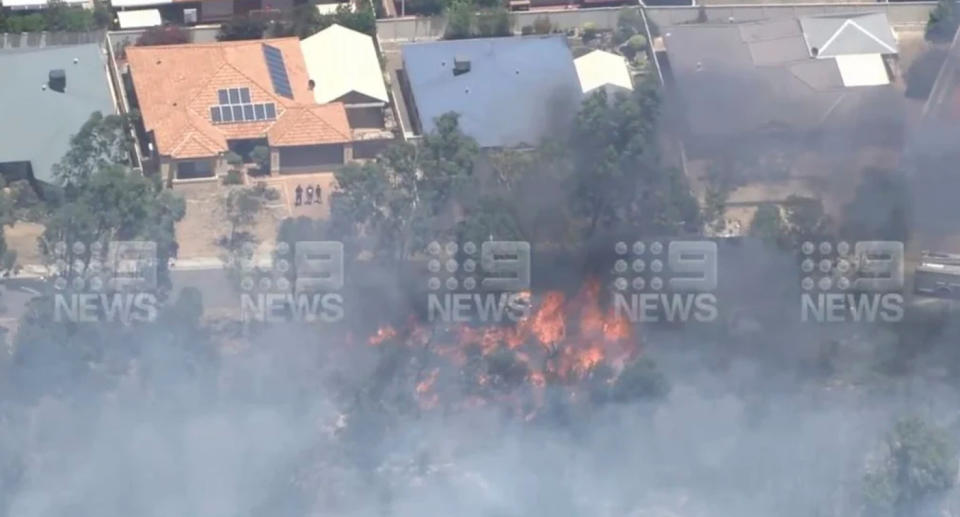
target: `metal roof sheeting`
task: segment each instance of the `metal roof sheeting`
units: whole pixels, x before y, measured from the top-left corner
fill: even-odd
[[[316,102],[322,104],[334,101],[353,92],[369,97],[372,101],[388,102],[388,97],[379,60],[371,36],[335,24],[301,41],[301,50],[304,57],[309,78],[315,81],[314,96]]]
[[[162,25],[162,19],[159,10],[155,9],[142,10],[120,11],[117,12],[118,22],[121,29],[141,28],[158,26]]]
[[[632,82],[626,60],[622,56],[599,50],[595,50],[574,60],[574,64],[584,93],[588,93],[602,86],[611,85],[629,90],[633,89]]]
[[[802,17],[800,21],[805,41],[811,56],[822,58],[844,55],[859,54],[897,54],[897,42],[885,13],[879,12],[869,14],[849,16],[820,16]],[[816,55],[813,49],[817,49]]]
[[[434,130],[436,118],[448,112],[458,112],[461,130],[476,139],[480,147],[509,147],[539,144],[542,139],[563,134],[573,121],[583,96],[571,54],[564,36],[538,36],[470,39],[408,44],[402,47],[403,62],[413,96],[414,104],[423,132]],[[470,70],[456,76],[453,72],[455,59],[470,61]]]
[[[71,136],[77,133],[94,111],[100,111],[104,116],[114,113],[115,109],[108,80],[106,59],[99,43],[38,48],[4,49],[0,53],[0,99],[0,112],[6,127],[15,129],[4,132],[4,137],[0,139],[0,162],[31,161],[35,178],[52,183],[51,167],[68,151]],[[50,70],[61,69],[66,72],[66,88],[62,94],[47,87]]]
[[[836,60],[843,83],[845,87],[887,85],[890,81],[881,54],[861,54],[859,55],[848,55],[836,56]]]

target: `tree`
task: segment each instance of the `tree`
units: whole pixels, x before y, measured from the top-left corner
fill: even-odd
[[[799,249],[802,243],[808,241],[817,242],[830,236],[833,232],[833,223],[824,210],[822,200],[795,195],[791,195],[785,201],[783,210],[786,234],[786,245],[791,249]]]
[[[182,198],[163,188],[157,183],[127,168],[117,165],[104,165],[80,182],[72,184],[63,203],[57,206],[47,222],[41,241],[41,250],[51,262],[56,255],[55,248],[57,242],[71,244],[81,242],[88,246],[98,242],[106,252],[111,241],[126,241],[141,240],[155,242],[157,246],[158,278],[161,285],[168,284],[167,265],[169,257],[175,253],[176,247],[174,224],[185,215],[185,204]],[[68,264],[72,264],[75,258],[87,263],[94,257],[89,250],[75,256],[71,250]]]
[[[339,170],[336,175],[340,189],[331,196],[331,222],[336,234],[349,238],[362,232],[374,241],[375,254],[381,259],[392,262],[406,259],[411,252],[426,245],[426,237],[436,238],[438,233],[452,232],[456,224],[454,215],[457,210],[468,210],[476,201],[477,191],[473,169],[479,150],[476,142],[460,132],[457,114],[449,113],[435,119],[436,128],[424,136],[419,146],[403,143],[389,147],[375,162],[348,165]]]
[[[939,0],[935,8],[930,12],[925,30],[925,39],[932,42],[941,43],[946,43],[952,41],[960,23],[960,13],[958,13],[954,0]]]
[[[949,435],[944,431],[917,417],[908,417],[897,421],[885,441],[879,464],[869,467],[864,477],[864,498],[871,515],[912,516],[923,505],[950,489],[956,483],[958,471],[957,453]]]
[[[492,37],[509,36],[513,34],[513,28],[514,20],[509,10],[504,7],[498,7],[491,9],[486,9],[479,12],[476,16],[477,37]]]
[[[301,38],[306,38],[334,24],[371,35],[376,33],[376,15],[369,2],[362,2],[356,10],[352,9],[346,4],[340,4],[333,14],[320,14],[316,8],[316,4],[312,2],[307,2],[296,7],[289,13],[269,26],[268,32],[274,37],[295,36]]]
[[[56,243],[67,243],[70,250],[68,264],[72,270],[75,258],[86,264],[95,257],[91,250],[74,253],[71,245],[79,241],[88,247],[98,242],[105,254],[111,241],[147,240],[157,244],[158,280],[162,286],[168,284],[167,267],[169,257],[176,253],[176,244],[174,226],[185,214],[185,202],[157,182],[131,169],[128,164],[128,147],[132,142],[128,131],[129,117],[112,115],[105,117],[96,111],[72,139],[70,147],[59,163],[54,165],[53,172],[63,190],[61,199],[53,205],[40,244],[41,250],[51,263],[57,258]]]
[[[456,0],[447,8],[446,13],[447,24],[444,33],[444,39],[463,39],[472,37],[474,33],[474,27],[476,19],[475,10],[476,9],[472,1],[468,0]]]
[[[277,199],[280,195],[274,190],[262,182],[250,187],[234,187],[229,190],[224,200],[224,209],[229,227],[228,233],[219,239],[218,243],[224,250],[226,254],[226,262],[235,266],[243,261],[252,259],[258,240],[253,232],[253,228],[258,216],[268,201]]]
[[[71,137],[69,149],[62,159],[52,167],[52,173],[61,185],[67,187],[80,185],[88,180],[91,174],[99,170],[120,164],[129,164],[131,146],[135,145],[131,130],[131,124],[137,115],[134,113],[122,115],[104,115],[98,111],[93,113],[76,134]]]
[[[186,32],[179,27],[174,25],[164,25],[162,26],[149,28],[142,33],[136,42],[136,46],[172,45],[189,43],[190,39]]]
[[[701,217],[697,203],[682,172],[672,167],[665,167],[660,159],[656,137],[660,100],[655,83],[648,79],[638,84],[631,94],[617,93],[611,100],[605,90],[600,89],[584,101],[576,118],[569,143],[574,171],[571,205],[575,213],[583,219],[585,236],[589,238],[599,229],[631,228],[636,231],[648,233],[676,233],[699,230]]]
[[[233,18],[222,24],[216,37],[218,41],[228,41],[258,39],[262,38],[267,27],[266,22],[247,16],[239,16]]]
[[[749,235],[763,239],[765,241],[778,244],[782,244],[786,232],[784,220],[779,206],[772,203],[764,203],[759,206],[754,214],[749,230]]]

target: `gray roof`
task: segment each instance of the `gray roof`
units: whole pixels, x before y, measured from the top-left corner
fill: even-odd
[[[410,44],[402,48],[405,71],[410,84],[422,130],[427,133],[434,128],[434,119],[447,112],[454,111],[460,113],[460,125],[465,133],[475,138],[481,147],[506,147],[538,144],[544,137],[556,134],[568,126],[577,111],[582,94],[570,50],[562,36],[543,37],[515,37],[460,40]],[[452,72],[454,57],[470,60],[470,71],[455,77]]]
[[[813,59],[807,54],[799,23],[796,19],[737,24],[690,24],[671,27],[665,31],[665,42],[671,73],[685,109],[688,129],[695,134],[706,136],[736,135],[773,127],[806,130],[831,123],[871,93],[887,87],[844,88],[835,59]]]
[[[51,168],[68,150],[70,137],[76,133],[94,111],[101,111],[104,115],[116,112],[108,82],[106,59],[98,43],[78,45],[36,48],[0,49],[0,115],[0,120],[4,120],[0,134],[0,162],[31,161],[35,179],[52,182]],[[42,87],[47,83],[51,69],[63,69],[66,73],[66,90],[61,93]]]
[[[801,18],[800,22],[808,50],[812,56],[816,48],[816,56],[823,57],[854,54],[897,54],[897,42],[885,13],[877,12],[867,14],[849,15],[810,16]]]

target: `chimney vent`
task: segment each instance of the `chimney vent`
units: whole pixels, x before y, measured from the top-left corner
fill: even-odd
[[[61,93],[65,93],[66,83],[66,75],[64,69],[54,69],[49,72],[48,84],[50,89]]]
[[[454,65],[453,72],[454,76],[458,76],[466,73],[471,70],[471,63],[469,59],[465,57],[461,56],[457,56],[454,60]]]
[[[315,89],[315,82],[313,79],[309,79],[308,82],[308,88],[311,92],[312,91]]]

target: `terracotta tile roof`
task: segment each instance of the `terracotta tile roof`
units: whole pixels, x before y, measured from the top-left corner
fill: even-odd
[[[127,48],[126,53],[138,102],[146,130],[154,132],[158,154],[178,158],[189,158],[210,156],[227,151],[227,140],[233,139],[270,137],[270,141],[284,142],[275,145],[305,145],[349,141],[350,130],[341,104],[317,106],[308,85],[308,76],[298,38],[280,38],[275,39]],[[249,88],[252,103],[274,102],[276,106],[277,116],[275,121],[214,124],[210,118],[210,107],[218,104],[217,91],[225,88]],[[271,45],[281,51],[292,91],[293,99],[275,93],[263,52],[263,44]]]
[[[344,106],[340,103],[332,103],[323,105],[299,106],[288,109],[286,114],[268,131],[268,143],[273,146],[285,146],[308,145],[320,143],[343,143],[351,140],[351,131]]]

